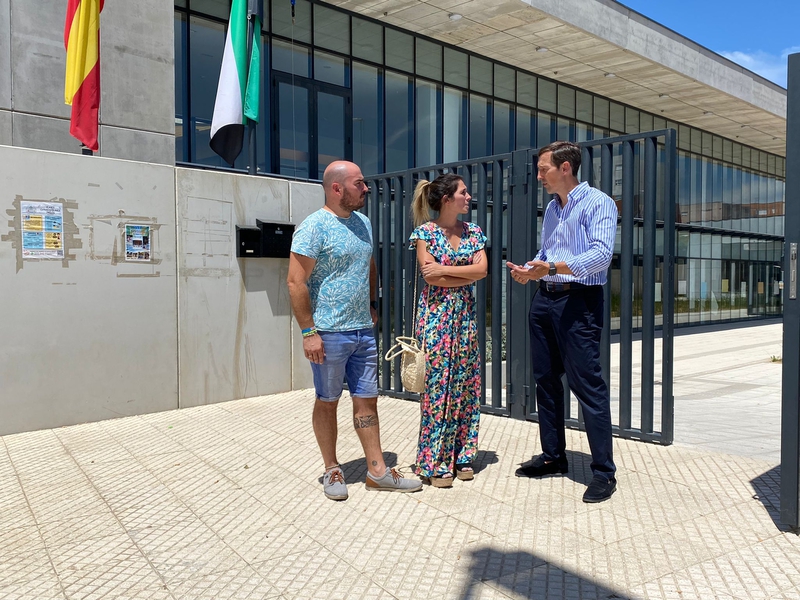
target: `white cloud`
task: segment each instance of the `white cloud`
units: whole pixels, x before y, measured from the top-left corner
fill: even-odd
[[[725,57],[775,83],[784,87],[787,85],[787,59],[789,54],[800,52],[800,46],[795,46],[784,50],[778,55],[773,54],[763,51],[746,52],[738,51],[721,51],[720,54]]]

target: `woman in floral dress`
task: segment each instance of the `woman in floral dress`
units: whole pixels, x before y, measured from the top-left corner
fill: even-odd
[[[460,176],[450,173],[439,176],[432,182],[421,180],[416,187],[412,208],[415,228],[410,237],[411,247],[416,250],[421,274],[426,282],[419,296],[416,329],[417,337],[422,340],[427,354],[426,375],[426,388],[421,398],[421,421],[415,472],[436,487],[451,487],[454,475],[466,480],[473,478],[472,461],[476,455],[480,409],[481,378],[474,291],[474,282],[486,276],[488,263],[484,249],[486,238],[477,225],[459,220],[459,215],[469,214],[471,198]],[[430,220],[429,208],[439,213],[435,220]]]

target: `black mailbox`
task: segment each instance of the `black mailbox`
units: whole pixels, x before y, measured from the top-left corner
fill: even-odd
[[[265,222],[257,219],[256,223],[261,231],[261,248],[263,257],[288,258],[290,254],[293,233],[296,225],[290,223],[270,222]]]
[[[262,230],[258,227],[241,227],[236,225],[236,257],[262,257]]]

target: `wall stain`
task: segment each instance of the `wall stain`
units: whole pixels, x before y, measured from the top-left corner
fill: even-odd
[[[159,230],[162,226],[156,217],[152,217],[133,215],[127,215],[124,210],[120,210],[118,214],[94,215],[89,215],[87,224],[83,224],[83,228],[89,231],[88,238],[88,248],[87,259],[98,261],[108,261],[112,265],[126,264],[131,265],[158,265],[162,263],[162,258],[156,258],[159,245]],[[151,229],[151,260],[147,262],[126,262],[125,257],[125,245],[124,241],[125,227],[129,224],[139,224],[148,225]],[[110,254],[97,251],[98,242],[97,238],[98,234],[97,225],[106,225],[117,229],[111,233],[114,237]],[[160,271],[150,274],[117,274],[118,277],[130,277],[134,276],[145,277],[160,276]]]
[[[237,272],[232,267],[232,260],[234,249],[234,239],[231,226],[232,218],[232,203],[228,201],[192,196],[187,196],[187,201],[181,212],[181,246],[179,274],[183,277],[228,277],[235,276]]]

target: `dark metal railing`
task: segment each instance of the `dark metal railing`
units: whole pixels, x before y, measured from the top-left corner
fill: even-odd
[[[489,277],[476,283],[476,304],[483,385],[481,396],[482,411],[537,421],[535,392],[528,335],[528,312],[536,285],[512,285],[505,266],[506,259],[519,264],[532,259],[538,250],[539,222],[549,198],[536,179],[537,150],[527,149],[504,154],[368,177],[371,193],[366,209],[373,225],[375,253],[382,286],[378,340],[382,352],[389,348],[396,335],[413,335],[414,293],[422,284],[416,269],[416,255],[407,248],[411,228],[410,207],[416,182],[446,172],[461,173],[473,197],[473,207],[466,219],[478,224],[488,237]],[[619,259],[620,286],[618,326],[612,327],[611,271],[605,290],[605,325],[601,342],[601,363],[609,385],[617,375],[612,397],[618,395],[614,429],[618,436],[670,444],[673,440],[673,365],[675,216],[677,160],[674,129],[582,142],[581,178],[614,198],[620,208]],[[418,397],[402,388],[398,358],[393,363],[381,361],[378,384],[383,394],[404,398]],[[638,404],[634,404],[633,383],[634,330],[641,330],[641,387]],[[578,403],[572,401],[566,379],[565,417],[569,427],[583,428],[583,419]],[[656,330],[661,329],[660,405],[655,404],[657,381],[655,348]],[[634,321],[634,291],[635,268],[640,268],[641,322]],[[612,328],[619,333],[619,364],[616,373],[612,373]],[[657,262],[661,258],[661,298],[656,296]],[[639,265],[635,265],[634,240],[640,239]],[[661,302],[661,326],[656,325],[656,303]],[[663,249],[656,248],[659,229],[663,236]]]

